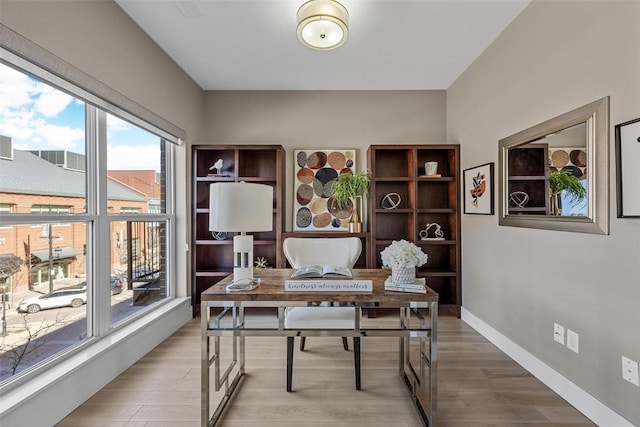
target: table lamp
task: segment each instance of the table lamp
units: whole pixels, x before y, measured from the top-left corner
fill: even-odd
[[[209,213],[209,230],[220,232],[240,232],[233,238],[233,257],[234,263],[232,283],[228,286],[228,290],[244,290],[256,288],[260,281],[253,279],[253,236],[245,233],[250,232],[271,231],[273,227],[273,188],[269,185],[250,183],[223,182],[210,184]]]

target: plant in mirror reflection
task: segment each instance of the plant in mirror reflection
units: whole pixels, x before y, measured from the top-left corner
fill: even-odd
[[[569,201],[578,201],[583,199],[586,195],[586,190],[579,178],[569,172],[562,170],[558,171],[549,171],[549,183],[551,194],[551,210],[553,215],[562,215],[562,213],[558,199],[560,194],[564,191],[569,197]]]
[[[559,171],[550,171],[549,176],[549,182],[552,195],[553,194],[559,194],[563,191],[566,191],[575,200],[580,200],[586,196],[586,190],[583,186],[580,179],[574,175],[566,171],[561,170]]]

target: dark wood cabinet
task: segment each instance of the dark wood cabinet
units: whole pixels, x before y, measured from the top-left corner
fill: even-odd
[[[509,149],[508,156],[508,185],[509,199],[508,214],[546,215],[549,211],[549,166],[548,149],[547,144],[536,143],[528,144]],[[525,194],[529,201],[523,206],[518,206],[516,200],[524,200]]]
[[[440,295],[440,307],[454,309],[460,316],[461,294],[460,202],[459,167],[459,145],[445,144],[441,145],[372,145],[368,151],[368,161],[372,176],[369,201],[369,217],[371,240],[369,255],[371,268],[382,268],[380,252],[393,241],[403,239],[413,242],[422,248],[429,258],[426,264],[418,268],[417,277],[425,277],[428,285]],[[444,236],[437,240],[434,234],[436,227],[431,228],[425,238],[421,239],[420,232],[433,223],[438,223]],[[438,162],[437,176],[425,176],[425,162]]]
[[[194,146],[192,150],[193,167],[192,212],[192,278],[191,289],[194,314],[199,311],[200,293],[231,273],[233,269],[232,232],[223,238],[214,238],[208,228],[209,206],[209,184],[216,182],[237,182],[241,181],[263,183],[274,187],[274,200],[273,231],[254,234],[254,258],[264,257],[270,266],[281,268],[288,267],[282,249],[282,239],[293,236],[312,237],[341,237],[354,236],[361,239],[364,251],[354,268],[381,268],[380,252],[394,240],[407,239],[419,245],[429,257],[428,263],[418,269],[418,276],[426,278],[428,285],[440,295],[440,305],[444,308],[456,308],[458,316],[461,302],[460,273],[459,145],[444,144],[440,145],[375,145],[368,148],[368,161],[372,179],[369,197],[368,222],[369,230],[361,233],[311,232],[284,232],[285,155],[283,147],[274,145],[245,146],[207,145]],[[420,240],[420,231],[432,223],[438,223],[443,233],[443,239]],[[424,163],[438,161],[438,177],[424,177]],[[391,201],[398,205],[390,209],[384,198],[389,194],[395,194]],[[223,165],[220,171],[210,169],[220,158]]]
[[[251,182],[269,185],[274,188],[274,197],[273,230],[269,232],[251,233],[254,238],[254,258],[265,258],[270,266],[275,267],[283,264],[282,243],[284,200],[284,150],[282,146],[274,145],[245,146],[209,145],[200,145],[192,147],[193,174],[192,201],[192,275],[191,290],[194,315],[199,311],[200,293],[233,272],[233,233],[229,233],[223,238],[215,239],[208,228],[209,210],[209,184],[216,182]],[[219,170],[209,169],[221,158],[223,167]]]

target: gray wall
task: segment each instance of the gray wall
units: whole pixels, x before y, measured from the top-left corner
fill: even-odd
[[[110,0],[75,1],[71,0],[53,1],[28,1],[0,0],[0,22],[58,57],[163,118],[186,131],[188,142],[202,133],[204,92],[116,4]],[[190,181],[185,166],[189,163],[190,153],[186,144],[176,150],[177,180],[177,240],[179,244],[178,277],[188,277],[187,271],[189,264],[183,250],[187,241],[189,194]],[[186,295],[187,286],[180,286],[179,295]]]
[[[292,151],[296,148],[327,147],[352,147],[360,149],[359,165],[366,164],[365,149],[372,144],[461,142],[462,168],[497,160],[497,140],[603,96],[611,95],[611,124],[640,117],[640,59],[640,28],[637,24],[640,8],[639,2],[534,2],[446,92],[202,92],[111,0],[71,1],[0,1],[0,22],[187,131],[190,144],[281,144],[287,149],[287,200],[291,200]],[[640,361],[640,288],[633,266],[640,252],[638,220],[615,218],[614,166],[612,160],[611,236],[601,236],[497,226],[497,216],[463,215],[463,306],[634,423],[640,424],[640,390],[621,379],[620,354]],[[188,145],[178,150],[178,250],[187,241],[190,171]],[[552,325],[554,320],[580,333],[580,355],[552,342]],[[61,398],[47,399],[53,417],[72,402]],[[188,252],[178,258],[178,277],[188,278]],[[97,386],[77,377],[68,377],[78,387]],[[291,203],[287,207],[286,230],[291,230]],[[24,421],[33,405],[24,404]],[[151,333],[142,352],[151,344]],[[169,333],[169,324],[160,326]]]
[[[204,93],[112,0],[72,1],[14,1],[0,0],[0,22],[22,36],[170,122],[186,131],[188,140],[199,134],[202,121]],[[191,318],[190,300],[179,298],[102,340],[84,348],[57,365],[56,372],[49,370],[23,385],[6,392],[8,396],[21,402],[7,410],[0,410],[0,425],[22,426],[53,425],[116,376],[170,335]],[[186,166],[189,162],[190,152],[185,144],[176,149],[177,204],[177,293],[184,298],[188,293],[188,279],[189,254],[183,250],[188,239],[189,181]],[[9,399],[4,399],[1,405],[4,409]]]
[[[448,90],[448,139],[461,142],[462,169],[498,159],[498,140],[604,96],[611,96],[610,163],[610,235],[606,236],[497,226],[497,216],[462,215],[463,306],[472,313],[636,425],[640,425],[640,389],[621,379],[621,355],[640,361],[640,284],[636,270],[640,252],[640,223],[638,219],[616,219],[615,168],[613,125],[640,117],[640,37],[640,1],[534,1]],[[576,354],[553,341],[553,322],[559,323],[579,333],[580,354]]]
[[[285,230],[292,230],[294,150],[298,148],[358,148],[357,170],[366,168],[366,151],[370,144],[422,144],[446,142],[446,91],[207,91],[206,96],[206,139],[201,143],[224,144],[280,144],[286,149],[286,217]]]

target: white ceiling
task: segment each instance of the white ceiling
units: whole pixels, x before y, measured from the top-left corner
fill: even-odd
[[[414,90],[447,89],[456,79],[513,20],[528,4],[530,0],[341,0],[350,13],[349,38],[342,47],[331,51],[317,51],[304,47],[296,38],[296,11],[305,0],[115,0],[120,7],[189,75],[205,90]]]

